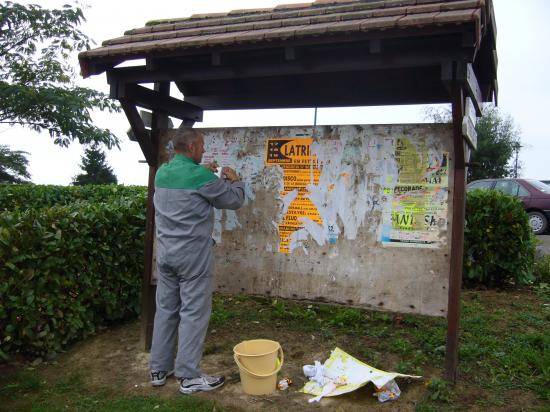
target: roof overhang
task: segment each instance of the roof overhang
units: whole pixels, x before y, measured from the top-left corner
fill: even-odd
[[[290,107],[381,105],[449,102],[449,93],[444,80],[457,65],[469,66],[478,82],[480,101],[491,101],[496,91],[496,46],[493,13],[490,0],[447,0],[321,1],[310,4],[283,5],[271,10],[239,10],[223,14],[193,16],[189,18],[151,22],[145,27],[128,31],[122,37],[105,41],[102,47],[81,53],[79,59],[84,77],[106,71],[113,90],[120,90],[119,85],[159,82],[175,82],[184,95],[185,101],[205,109],[238,109]],[[146,59],[145,66],[118,68],[119,63],[134,59]]]

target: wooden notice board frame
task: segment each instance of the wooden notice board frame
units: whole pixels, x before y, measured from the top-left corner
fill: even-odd
[[[334,2],[321,1],[280,6],[269,10],[245,10],[149,22],[145,27],[131,30],[121,37],[105,41],[101,47],[81,53],[79,57],[83,77],[107,72],[112,97],[119,100],[150,168],[143,281],[143,341],[146,348],[150,340],[154,309],[154,289],[150,281],[154,230],[152,197],[154,175],[158,166],[158,136],[167,126],[168,116],[180,119],[184,128],[202,120],[203,110],[358,106],[451,103],[454,140],[454,184],[449,285],[446,372],[448,380],[456,380],[464,223],[466,169],[472,138],[463,134],[466,98],[470,99],[479,117],[483,102],[496,101],[497,89],[496,24],[491,0],[430,0],[378,1],[351,0]],[[146,128],[137,110],[139,106],[153,111],[152,130]],[[133,59],[146,59],[143,66],[117,67],[120,63]],[[172,83],[184,94],[184,99],[173,98],[169,92]],[[153,90],[144,86],[147,82],[155,85]]]

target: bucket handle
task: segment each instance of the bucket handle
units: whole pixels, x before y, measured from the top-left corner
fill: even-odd
[[[279,366],[273,372],[266,374],[258,374],[247,369],[239,360],[237,354],[234,353],[234,359],[237,364],[239,368],[247,372],[247,373],[256,377],[270,377],[274,374],[279,372],[283,365],[284,361],[284,354],[283,350],[281,346],[280,345],[278,350],[279,354],[279,361],[280,359]]]

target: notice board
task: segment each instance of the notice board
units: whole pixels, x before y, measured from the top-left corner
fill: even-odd
[[[201,130],[205,137],[204,162],[216,160],[219,165],[234,167],[246,183],[246,204],[237,211],[215,210],[216,269],[217,287],[221,292],[254,294],[335,303],[393,311],[445,316],[447,310],[452,204],[452,130],[450,125],[408,124],[404,125],[351,125],[307,127],[206,128]],[[169,130],[161,138],[159,155],[161,164],[171,157],[170,139],[176,130]]]

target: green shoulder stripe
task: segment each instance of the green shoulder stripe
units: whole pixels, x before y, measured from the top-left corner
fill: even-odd
[[[176,189],[196,190],[213,181],[217,178],[215,174],[204,166],[195,164],[192,160],[182,155],[178,154],[168,163],[162,165],[157,171],[155,179],[155,187],[159,188]]]

